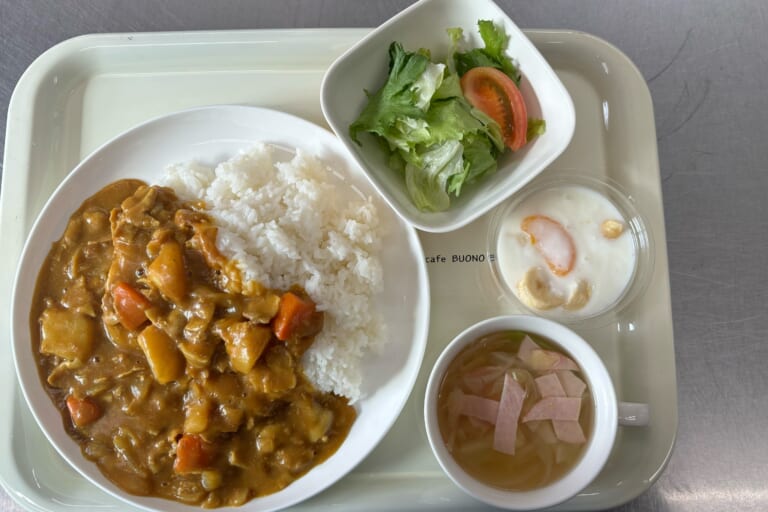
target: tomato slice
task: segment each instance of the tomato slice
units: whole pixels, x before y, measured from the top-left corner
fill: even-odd
[[[460,82],[463,94],[473,106],[490,117],[500,125],[504,143],[508,147],[514,151],[519,149],[527,143],[527,111],[522,94],[512,79],[498,69],[490,67],[477,67],[469,70],[461,78]]]

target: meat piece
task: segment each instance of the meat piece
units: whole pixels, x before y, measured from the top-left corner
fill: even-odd
[[[175,200],[175,196],[171,190],[154,187],[139,186],[134,193],[123,201],[120,208],[113,209],[110,216],[112,239],[114,249],[112,263],[109,269],[105,289],[108,293],[104,297],[104,301],[107,306],[111,306],[111,290],[118,281],[124,281],[130,283],[135,279],[136,273],[147,260],[146,247],[150,240],[155,229],[161,224],[161,220],[153,216],[162,211],[167,205]]]
[[[522,341],[520,346],[518,350],[518,356],[521,360],[527,364],[530,364],[531,356],[533,350],[540,349],[539,345],[534,342],[530,337],[526,335]]]
[[[566,370],[558,370],[556,373],[565,391],[565,395],[571,397],[581,397],[587,385],[579,378],[570,371]]]
[[[572,397],[549,397],[541,400],[534,405],[523,418],[523,422],[534,420],[578,420],[580,411],[581,399]]]
[[[571,370],[578,371],[579,369],[575,362],[566,356],[558,352],[540,349],[535,349],[531,351],[529,363],[534,370],[538,371],[561,370]]]
[[[560,440],[567,443],[578,444],[587,442],[582,429],[578,421],[573,421],[553,420],[552,423],[556,437]]]
[[[449,451],[453,451],[455,443],[459,420],[461,413],[461,404],[464,394],[461,390],[454,388],[448,396],[446,405],[448,414],[447,413],[446,429],[448,433],[446,440],[445,438],[446,445]]]
[[[171,232],[158,228],[166,221],[164,212],[171,209],[176,198],[172,190],[160,187],[148,187],[144,185],[137,185],[134,193],[125,199],[118,208],[113,208],[110,214],[110,223],[113,251],[102,298],[102,310],[106,331],[111,341],[120,348],[137,349],[135,337],[117,324],[119,320],[115,310],[115,300],[120,298],[113,295],[113,291],[118,283],[122,282],[132,285],[136,284],[136,278],[143,273],[148,256],[147,249],[155,231],[169,237]]]
[[[499,402],[494,400],[474,395],[469,395],[465,394],[461,397],[460,408],[460,413],[472,417],[477,418],[492,424],[496,423],[499,407]]]
[[[556,374],[550,373],[541,376],[535,379],[536,386],[540,394],[543,398],[552,397],[562,397],[566,396],[566,393],[561,382]]]
[[[525,395],[525,391],[509,374],[505,374],[504,379],[504,384],[499,404],[496,426],[494,433],[493,448],[498,451],[507,454],[514,455],[515,449],[518,425],[519,418]]]

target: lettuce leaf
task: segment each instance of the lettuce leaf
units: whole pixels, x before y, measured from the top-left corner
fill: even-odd
[[[445,66],[444,64],[436,64],[429,62],[421,76],[411,85],[411,90],[414,94],[416,99],[416,106],[422,109],[427,109],[436,91],[442,85]]]
[[[527,135],[526,140],[529,141],[536,137],[544,134],[546,130],[546,123],[544,119],[539,119],[529,118],[527,128]]]
[[[462,144],[456,140],[449,140],[443,143],[434,145],[430,147],[420,155],[422,166],[417,166],[410,163],[406,163],[405,172],[406,187],[416,207],[422,210],[443,211],[449,207],[450,199],[446,190],[448,181],[452,176],[463,173]]]
[[[417,106],[417,97],[420,91],[414,91],[413,86],[421,77],[430,62],[428,58],[420,53],[407,53],[399,43],[393,42],[389,47],[390,69],[388,79],[382,88],[374,94],[369,96],[367,104],[356,121],[351,124],[349,129],[350,137],[359,144],[358,133],[365,131],[374,133],[387,139],[400,139],[403,135],[402,128],[411,125],[425,117],[425,111]]]
[[[461,140],[468,133],[481,132],[485,131],[486,127],[479,119],[472,115],[472,111],[455,98],[449,99],[450,100],[435,102],[431,107],[427,113],[426,121],[430,129],[432,143],[440,143],[450,139]]]
[[[505,53],[509,38],[502,28],[495,26],[491,20],[478,20],[478,26],[480,35],[486,47],[473,49],[467,52],[454,54],[455,66],[459,76],[476,67],[493,67],[501,70],[506,74],[519,86],[521,77],[519,69]]]
[[[484,175],[491,174],[497,170],[497,163],[498,153],[494,151],[488,138],[475,135],[470,135],[464,142],[464,157],[468,164],[468,171],[464,182],[467,184],[473,183]],[[458,195],[460,189],[455,193]]]
[[[460,73],[479,65],[496,67],[519,81],[519,71],[504,53],[509,37],[489,21],[479,21],[478,26],[486,47],[463,53],[457,51],[463,35],[461,28],[448,29],[451,46],[446,63],[431,62],[429,51],[406,52],[399,43],[393,42],[389,48],[389,75],[383,87],[373,94],[368,94],[368,102],[358,118],[349,127],[350,137],[359,144],[359,135],[364,132],[373,134],[389,154],[388,161],[390,169],[403,175],[409,195],[416,206],[423,211],[442,211],[450,207],[450,195],[459,196],[465,186],[496,170],[498,157],[505,149],[500,127],[493,119],[473,107],[463,96],[460,83]],[[542,133],[544,124],[533,121],[533,132]]]

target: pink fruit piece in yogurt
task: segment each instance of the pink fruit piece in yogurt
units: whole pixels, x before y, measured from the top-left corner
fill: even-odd
[[[575,264],[576,258],[576,249],[573,239],[566,229],[557,221],[545,215],[531,215],[522,220],[521,229],[530,236],[531,241],[544,259],[552,272],[558,276],[564,276],[571,272]]]

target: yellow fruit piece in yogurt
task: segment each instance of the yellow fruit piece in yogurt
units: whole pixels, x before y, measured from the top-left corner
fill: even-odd
[[[622,234],[624,230],[624,226],[623,222],[616,220],[612,219],[608,219],[603,222],[600,227],[601,234],[608,239],[613,239],[618,238]]]
[[[578,281],[578,282],[571,292],[567,300],[563,306],[564,309],[572,311],[582,309],[588,302],[591,297],[591,285],[584,279]]]
[[[549,278],[545,270],[540,267],[531,267],[525,274],[517,286],[519,299],[527,306],[534,309],[543,310],[551,309],[562,305],[565,301],[564,297],[553,290],[551,286]]]

